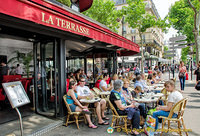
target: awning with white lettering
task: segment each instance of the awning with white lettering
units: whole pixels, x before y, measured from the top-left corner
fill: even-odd
[[[79,35],[89,38],[88,42],[93,42],[97,41],[105,43],[109,46],[117,47],[114,49],[118,49],[121,55],[126,55],[124,56],[133,55],[139,53],[139,46],[135,43],[115,33],[110,30],[105,26],[87,17],[80,13],[74,11],[66,6],[58,5],[47,0],[4,0],[6,1],[1,0],[0,3],[0,13],[11,16],[21,19],[29,21],[42,25],[53,28],[68,32]]]

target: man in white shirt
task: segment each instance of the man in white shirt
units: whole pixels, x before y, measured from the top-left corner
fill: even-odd
[[[17,65],[17,66],[15,70],[16,75],[22,75],[23,74],[23,70],[21,66],[18,64]]]
[[[106,73],[104,73],[103,76],[103,78],[100,82],[99,87],[102,92],[107,91],[109,91],[114,87],[110,86],[109,88],[106,82],[107,79],[108,81],[109,75]]]
[[[96,111],[98,118],[98,124],[101,125],[107,125],[110,124],[102,119],[110,120],[108,119],[110,118],[107,118],[104,114],[104,112],[106,108],[106,101],[105,99],[101,99],[101,101],[99,102],[94,103],[94,107],[96,107]],[[78,99],[85,99],[89,97],[90,98],[94,98],[94,96],[90,91],[90,89],[86,86],[85,85],[85,78],[81,77],[79,82],[79,86],[77,86],[76,91],[77,91]]]

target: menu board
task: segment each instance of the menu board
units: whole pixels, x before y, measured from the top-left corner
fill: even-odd
[[[30,103],[30,101],[20,81],[15,81],[17,82],[2,83],[4,89],[11,104],[12,108],[16,108],[26,104]]]

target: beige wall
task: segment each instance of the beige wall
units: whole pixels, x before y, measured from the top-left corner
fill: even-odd
[[[162,57],[162,54],[164,50],[164,34],[160,28],[150,28],[143,34],[145,35],[145,39],[146,43],[150,43],[155,45],[154,40],[162,47],[158,47],[160,48],[160,51],[156,49],[154,49],[160,52],[158,57]],[[134,42],[139,43],[140,43],[140,39],[137,29],[134,29],[134,31],[132,34],[132,28],[129,27],[127,23],[124,25],[126,29],[126,34],[124,35],[127,39],[132,40],[132,36],[133,38],[135,35],[136,41]],[[147,2],[146,8],[146,12],[157,16],[158,17],[159,17],[159,13],[158,15],[156,8],[155,10],[155,6],[151,3],[151,0],[143,0]],[[117,9],[121,9],[124,6],[126,6],[126,4],[122,5],[117,5],[116,7]],[[122,23],[118,31],[119,34],[122,35]],[[154,7],[154,11],[153,9]]]

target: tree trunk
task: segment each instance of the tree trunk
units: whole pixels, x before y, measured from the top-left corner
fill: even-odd
[[[139,33],[139,34],[141,41],[141,68],[140,68],[142,73],[144,73],[144,60],[143,47],[143,42],[142,33]]]
[[[200,10],[198,11],[194,6],[191,1],[192,0],[188,0],[188,2],[190,6],[193,10],[195,14],[194,15],[194,28],[193,32],[195,40],[196,50],[196,63],[200,62],[199,61],[200,51],[200,39],[199,32],[200,18]]]

